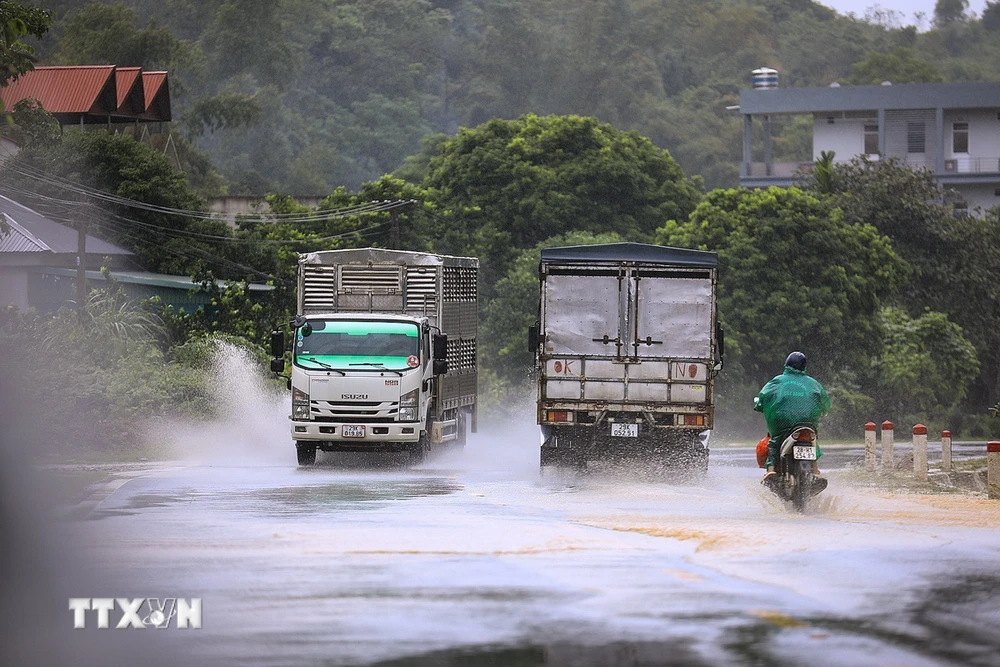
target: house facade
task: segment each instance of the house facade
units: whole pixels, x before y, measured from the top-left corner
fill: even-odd
[[[744,187],[788,186],[810,172],[822,152],[833,152],[838,163],[866,154],[870,159],[895,158],[911,166],[930,170],[941,185],[958,192],[962,200],[955,204],[956,213],[974,213],[1000,205],[1000,83],[972,83],[892,85],[887,82],[877,86],[837,86],[810,88],[759,88],[741,91],[739,111],[743,118],[743,156],[739,182]],[[775,159],[772,132],[775,123],[788,121],[789,117],[808,117],[812,128],[812,154]]]

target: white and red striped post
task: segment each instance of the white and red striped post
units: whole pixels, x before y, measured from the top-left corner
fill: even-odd
[[[927,479],[928,467],[927,442],[927,428],[922,424],[916,424],[912,430],[913,468],[915,478],[923,481]]]
[[[876,467],[876,435],[875,437],[876,425],[873,421],[865,424],[865,460],[866,470],[870,471],[874,471]]]
[[[942,460],[942,471],[950,471],[952,467],[952,436],[949,430],[944,430],[941,434]]]
[[[894,468],[894,424],[887,420],[882,423],[881,428],[882,462],[882,467],[883,471],[892,471]]]
[[[987,443],[987,481],[988,497],[994,499],[1000,499],[1000,441],[992,441]]]

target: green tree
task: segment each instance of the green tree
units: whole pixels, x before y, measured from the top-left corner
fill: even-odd
[[[16,102],[11,111],[11,117],[12,125],[10,129],[11,136],[21,144],[22,148],[28,148],[34,146],[49,146],[57,142],[61,134],[61,128],[57,119],[42,108],[38,100],[26,98]]]
[[[934,65],[918,57],[911,49],[899,46],[887,53],[871,52],[860,62],[852,66],[851,83],[858,85],[872,85],[887,81],[897,84],[918,83],[935,83],[944,81],[942,74]]]
[[[989,2],[988,0],[982,14],[982,23],[984,28],[991,32],[995,32],[1000,31],[1000,2]]]
[[[0,0],[0,87],[6,86],[13,79],[34,68],[34,49],[24,41],[25,36],[40,39],[48,30],[51,24],[51,15],[49,11],[37,8],[27,4],[14,2],[7,0]],[[0,111],[4,110],[0,102]]]
[[[955,193],[940,190],[931,171],[912,169],[895,159],[871,161],[863,157],[834,165],[832,203],[843,211],[845,220],[856,225],[870,224],[892,240],[895,252],[911,266],[911,275],[899,291],[898,303],[912,313],[923,312],[925,308],[947,314],[951,321],[960,325],[964,334],[975,346],[982,371],[969,397],[980,410],[996,401],[1000,394],[1000,332],[993,324],[1000,316],[1000,285],[995,277],[1000,274],[1000,210],[993,209],[982,216],[954,217],[949,204]]]
[[[963,21],[966,17],[965,13],[968,8],[969,4],[968,0],[936,0],[934,11],[934,25],[939,28]]]
[[[904,266],[892,250],[889,241],[872,226],[846,223],[840,210],[796,188],[771,188],[764,190],[719,190],[709,193],[687,222],[669,222],[657,232],[658,244],[713,250],[720,254],[719,313],[726,327],[730,359],[740,366],[736,374],[755,388],[771,377],[789,352],[798,348],[810,356],[810,369],[825,379],[849,375],[869,366],[871,355],[881,350],[881,329],[878,317],[883,301],[891,296],[904,275]]]
[[[594,119],[574,116],[536,116],[530,114],[515,120],[494,120],[474,129],[465,129],[442,145],[440,154],[431,159],[424,186],[432,191],[433,201],[441,213],[435,232],[440,250],[469,252],[482,258],[484,286],[492,286],[502,277],[519,250],[535,246],[544,239],[574,231],[601,232],[612,231],[629,240],[648,240],[663,220],[686,217],[700,197],[698,183],[685,177],[680,167],[669,154],[635,132],[623,132]]]
[[[169,66],[175,62],[182,49],[181,44],[168,29],[159,26],[151,19],[144,28],[136,27],[139,21],[136,10],[121,2],[114,4],[92,2],[77,9],[69,11],[59,26],[59,42],[54,58],[58,64],[114,64],[120,66],[139,66],[149,69]]]
[[[960,326],[950,320],[946,314],[929,311],[914,320],[901,308],[889,307],[882,310],[882,318],[885,329],[885,347],[877,362],[879,388],[877,405],[888,415],[923,414],[943,414],[945,410],[956,407],[963,399],[979,372],[979,363],[974,346],[964,336]]]

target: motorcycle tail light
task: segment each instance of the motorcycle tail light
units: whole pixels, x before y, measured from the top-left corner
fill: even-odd
[[[796,441],[801,442],[812,442],[814,438],[814,435],[811,431],[803,429],[798,431],[795,437]]]

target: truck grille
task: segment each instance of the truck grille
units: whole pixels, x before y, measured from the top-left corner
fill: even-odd
[[[317,400],[311,400],[310,405],[310,411],[314,421],[341,422],[395,422],[398,411],[398,402],[337,402]]]

